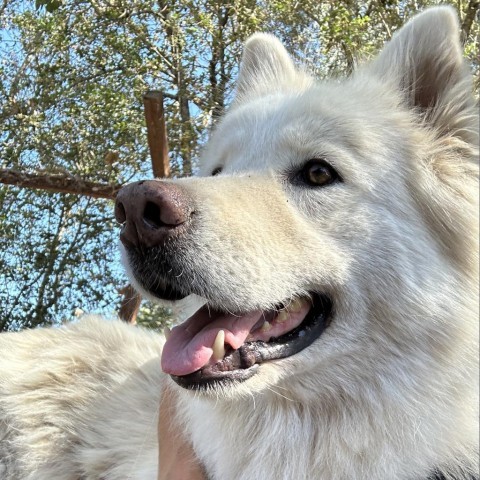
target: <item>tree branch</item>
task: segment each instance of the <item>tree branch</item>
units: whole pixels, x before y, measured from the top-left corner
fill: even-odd
[[[41,189],[55,192],[77,194],[97,198],[113,199],[122,185],[116,185],[97,183],[81,179],[75,176],[70,176],[63,174],[55,174],[44,172],[30,173],[7,169],[0,169],[0,183],[21,187],[35,189]]]

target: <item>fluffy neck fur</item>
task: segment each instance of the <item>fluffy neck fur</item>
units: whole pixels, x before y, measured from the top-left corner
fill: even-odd
[[[451,409],[445,409],[445,399],[441,389],[452,389],[452,385],[441,385],[434,379],[436,395],[432,395],[430,405],[421,404],[392,385],[388,396],[387,385],[364,383],[362,395],[355,398],[348,394],[319,397],[317,402],[306,404],[289,398],[290,392],[282,387],[260,395],[231,402],[208,400],[199,398],[187,400],[184,394],[179,412],[192,439],[195,450],[209,471],[212,479],[233,478],[240,480],[259,478],[263,480],[286,479],[309,479],[314,471],[316,480],[359,479],[383,480],[390,478],[410,480],[427,478],[435,468],[447,478],[466,479],[465,472],[474,473],[476,468],[476,433],[470,419],[475,400],[466,391],[458,392],[458,397],[466,395],[459,404],[455,414],[445,422],[445,415],[451,415]],[[225,457],[229,458],[227,462],[220,460]]]

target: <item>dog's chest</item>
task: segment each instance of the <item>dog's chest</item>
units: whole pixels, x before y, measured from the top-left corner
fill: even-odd
[[[243,480],[257,478],[264,480],[273,480],[293,478],[308,478],[313,466],[309,457],[312,448],[307,448],[310,433],[307,429],[302,432],[298,422],[295,429],[289,428],[288,421],[277,411],[272,414],[272,408],[258,402],[239,402],[235,409],[196,400],[183,409],[182,415],[186,423],[195,451],[205,466],[211,480],[224,479]]]
[[[401,448],[393,449],[384,442],[376,443],[373,438],[368,438],[367,430],[361,428],[357,439],[351,438],[352,429],[349,434],[350,441],[339,434],[340,429],[332,429],[332,424],[304,409],[299,410],[260,400],[242,400],[226,406],[224,402],[214,402],[191,398],[186,402],[181,403],[179,412],[187,429],[196,453],[208,472],[209,480],[249,480],[256,478],[267,480],[315,479],[320,480],[364,479],[381,480],[396,478],[443,480],[441,476],[428,476],[435,469],[412,457],[410,473],[406,472],[404,458]],[[362,453],[357,450],[361,444],[371,446]]]

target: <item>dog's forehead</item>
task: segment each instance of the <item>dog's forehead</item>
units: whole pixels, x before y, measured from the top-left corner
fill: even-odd
[[[228,113],[213,134],[202,160],[202,173],[207,174],[209,170],[222,167],[225,172],[256,170],[262,170],[283,165],[288,160],[291,153],[288,145],[303,145],[308,138],[309,123],[316,117],[307,111],[301,112],[295,104],[302,100],[297,96],[275,95],[270,95],[235,108]]]
[[[368,139],[368,131],[379,127],[375,123],[374,102],[353,93],[349,95],[342,86],[332,85],[312,88],[305,92],[267,96],[237,107],[229,111],[217,127],[203,153],[200,163],[200,175],[209,175],[219,167],[226,173],[259,170],[280,170],[312,158],[336,156],[340,150],[349,151],[353,159],[357,151],[365,152],[365,143],[371,143]]]

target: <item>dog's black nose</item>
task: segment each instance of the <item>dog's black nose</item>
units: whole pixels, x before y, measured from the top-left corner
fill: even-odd
[[[178,232],[189,220],[193,212],[193,201],[184,190],[173,183],[152,180],[132,183],[122,188],[117,194],[115,206],[115,218],[122,226],[120,238],[125,247],[153,247],[164,243],[167,237]]]

